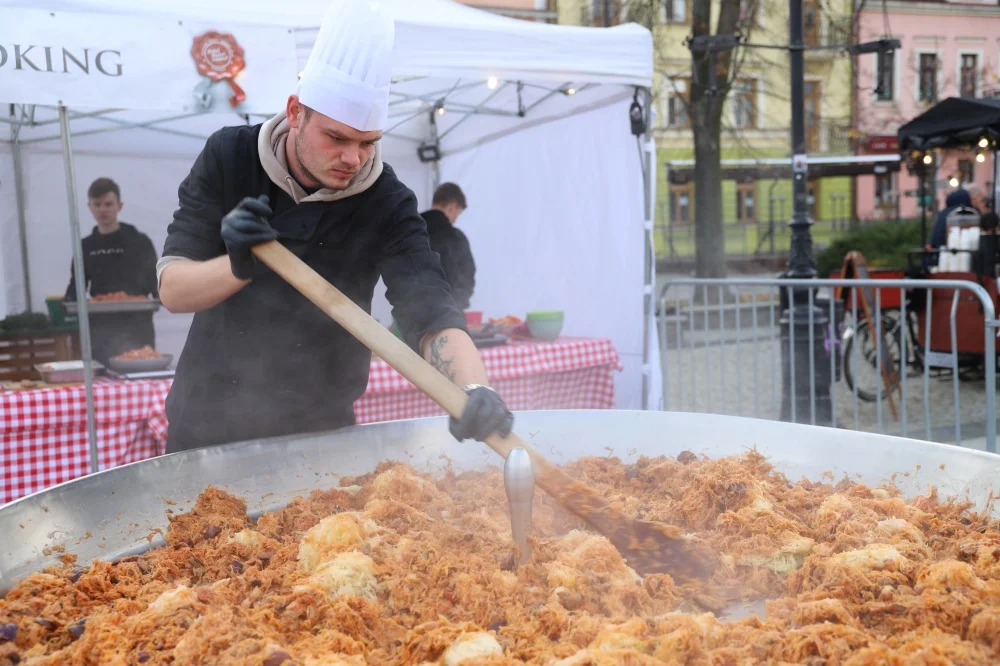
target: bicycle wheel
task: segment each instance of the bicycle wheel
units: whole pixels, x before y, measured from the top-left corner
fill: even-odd
[[[888,315],[882,315],[882,363],[892,362],[890,367],[895,368],[895,377],[888,390],[884,385],[882,374],[878,367],[878,355],[875,343],[875,334],[870,329],[866,320],[861,320],[843,347],[844,377],[849,389],[853,392],[856,384],[858,397],[866,402],[875,402],[878,397],[879,385],[882,385],[881,392],[883,400],[887,392],[898,388],[902,369],[901,360],[900,330],[898,320]]]

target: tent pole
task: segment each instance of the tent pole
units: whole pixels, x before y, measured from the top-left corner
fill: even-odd
[[[436,145],[440,151],[440,137],[437,125],[434,110],[430,114],[430,125],[429,129],[430,139],[429,143]],[[440,184],[440,158],[431,162],[432,178],[432,196]]]
[[[644,165],[642,174],[643,178],[644,249],[645,262],[644,281],[643,350],[643,363],[642,410],[650,409],[649,401],[652,372],[659,372],[661,368],[652,368],[650,364],[651,359],[650,346],[650,323],[655,311],[655,265],[654,248],[652,243],[653,223],[652,209],[653,205],[653,156],[655,151],[651,149],[652,137],[653,114],[651,92],[644,88],[643,93],[646,115],[646,130],[643,137],[645,145],[641,155]]]
[[[26,228],[26,221],[23,182],[23,166],[21,156],[21,146],[19,137],[20,129],[20,124],[16,122],[15,106],[11,104],[9,108],[11,124],[10,128],[14,173],[14,180],[15,196],[18,219],[18,224],[25,304],[25,309],[29,312],[33,312]]]
[[[994,150],[993,157],[993,204],[992,211],[997,212],[1000,208],[997,207],[1000,206],[1000,152]]]
[[[76,296],[79,309],[79,326],[81,349],[83,358],[87,411],[87,419],[91,473],[99,472],[98,449],[97,445],[93,393],[93,378],[90,337],[89,319],[81,237],[80,233],[75,174],[72,154],[70,128],[67,107],[59,105],[60,130],[64,163],[73,253],[74,274],[76,286]]]

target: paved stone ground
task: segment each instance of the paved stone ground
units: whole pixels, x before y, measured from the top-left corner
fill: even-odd
[[[778,418],[781,399],[781,377],[780,338],[777,329],[759,330],[758,341],[728,339],[722,345],[717,341],[707,342],[705,334],[690,347],[689,338],[683,341],[684,348],[670,348],[663,360],[665,397],[669,409],[738,415],[763,418]],[[905,434],[910,437],[942,442],[956,442],[954,384],[951,373],[932,370],[926,385],[926,399],[923,374],[911,373],[906,382]],[[900,435],[904,434],[902,402],[896,394],[898,418],[894,418],[887,400],[883,397],[880,419],[878,403],[855,399],[843,376],[834,386],[834,409],[838,427]],[[985,382],[981,379],[958,381],[958,413],[962,440],[983,437],[986,412],[985,399]]]

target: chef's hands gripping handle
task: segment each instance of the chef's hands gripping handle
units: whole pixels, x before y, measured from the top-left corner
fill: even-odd
[[[483,441],[494,432],[506,437],[511,432],[513,425],[513,415],[497,392],[488,386],[472,385],[463,389],[469,399],[459,418],[451,417],[448,429],[457,440],[473,439]]]
[[[273,215],[267,195],[262,195],[257,198],[249,197],[245,198],[223,218],[221,232],[230,260],[233,275],[242,280],[250,280],[253,274],[254,260],[251,248],[257,244],[272,241],[278,237],[278,233],[266,221]]]

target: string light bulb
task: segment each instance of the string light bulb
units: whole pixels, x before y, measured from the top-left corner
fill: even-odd
[[[445,108],[444,101],[440,100],[436,105],[434,111],[439,116],[443,116],[445,113]]]
[[[949,185],[953,188],[957,188],[960,184],[958,178],[954,176],[953,175],[949,181]]]
[[[985,137],[981,138],[978,144],[979,148],[987,148],[989,144],[989,140]]]
[[[487,85],[488,89],[492,90],[496,89],[499,83],[497,77],[491,75],[487,80]]]
[[[977,163],[981,163],[985,162],[985,154],[981,152],[980,152],[976,154],[976,161]]]
[[[568,96],[572,96],[576,94],[576,89],[570,86],[564,89],[564,94]]]
[[[933,157],[930,153],[926,153],[923,158],[923,163],[926,165],[931,165],[933,162]]]

